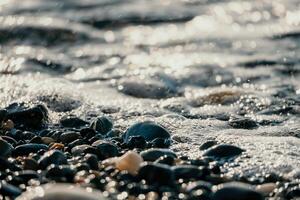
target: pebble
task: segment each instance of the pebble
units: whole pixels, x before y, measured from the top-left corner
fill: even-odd
[[[251,185],[249,185],[242,183],[236,182],[234,183],[227,183],[219,185],[217,190],[214,193],[212,199],[215,200],[262,200],[264,199],[262,194],[252,189],[251,190]]]
[[[59,165],[67,164],[67,158],[65,154],[61,151],[57,150],[49,150],[51,151],[46,152],[39,160],[38,162],[40,167],[43,169],[47,168],[48,166],[52,164]]]
[[[267,195],[274,191],[275,187],[276,189],[276,184],[274,183],[267,183],[260,185],[256,186],[256,191],[257,191],[265,195]]]
[[[91,145],[97,149],[97,154],[98,158],[103,160],[104,159],[117,156],[119,153],[118,147],[114,144],[110,142],[106,141],[99,140],[95,142]]]
[[[60,124],[64,127],[74,128],[78,128],[84,126],[88,124],[89,123],[77,117],[73,116],[65,116],[60,120]]]
[[[171,168],[167,165],[160,164],[158,163],[150,163],[144,162],[146,163],[142,164],[140,169],[139,170],[138,175],[141,179],[145,179],[149,184],[166,185],[174,185],[175,181],[175,177],[173,172]]]
[[[205,142],[200,146],[200,150],[205,150],[217,144],[217,142],[218,141],[210,140]]]
[[[151,149],[145,150],[140,153],[140,154],[146,162],[147,161],[154,161],[163,156],[168,156],[173,158],[177,158],[176,154],[172,151],[168,149],[153,148]]]
[[[220,144],[216,146],[214,146],[206,150],[203,155],[206,156],[220,158],[232,157],[240,155],[244,150],[236,146],[227,144]]]
[[[94,191],[90,187],[89,189],[85,189],[73,184],[68,184],[56,183],[54,184],[47,184],[45,185],[28,188],[26,189],[28,190],[21,195],[15,200],[42,200],[40,199],[47,200],[55,200],[59,199],[68,200],[105,200],[106,198],[99,192]]]
[[[131,136],[140,136],[144,137],[146,141],[151,141],[157,138],[162,138],[169,139],[170,137],[170,132],[160,125],[154,122],[148,121],[144,122],[137,123],[128,128],[128,129],[124,135],[123,136],[125,142],[128,142]]]
[[[3,109],[0,109],[0,126],[1,124],[5,119],[6,118],[8,113],[7,110]]]
[[[23,166],[24,170],[37,170],[39,169],[39,165],[37,161],[31,158],[26,158],[25,160],[24,158]]]
[[[16,104],[13,104],[7,108],[8,111],[7,118],[13,121],[16,126],[17,127],[23,129],[40,129],[46,126],[46,125],[48,121],[48,112],[47,108],[43,105],[37,105],[31,108],[27,108],[25,109],[20,106]]]
[[[128,151],[123,155],[115,160],[115,164],[116,168],[122,171],[125,170],[129,172],[131,174],[135,175],[138,171],[142,162],[143,162],[143,158],[137,153],[133,151]]]
[[[22,191],[17,187],[7,183],[3,181],[1,181],[0,184],[0,194],[3,196],[8,197],[12,197],[12,200],[15,196],[16,197],[20,195]]]
[[[234,117],[236,118],[231,118],[228,123],[231,127],[239,129],[253,129],[258,127],[257,123],[253,120],[249,118],[243,117]]]
[[[145,148],[147,144],[144,138],[145,137],[139,136],[133,136],[131,137],[130,137],[127,143],[127,147],[131,149],[138,148]]]
[[[48,148],[48,146],[44,144],[39,144],[27,143],[29,144],[24,144],[17,146],[13,152],[14,155],[17,156],[23,156],[27,155],[31,153],[36,153],[41,150],[47,150]]]
[[[74,155],[79,155],[85,152],[88,148],[92,148],[92,146],[85,144],[81,145],[78,145],[74,147],[71,149],[71,153]]]
[[[169,156],[165,155],[160,157],[154,162],[157,163],[173,166],[172,165],[176,164],[175,163],[175,158],[173,156]]]
[[[112,131],[113,125],[112,121],[108,118],[104,116],[100,117],[97,118],[93,120],[95,121],[92,121],[90,128],[91,128],[100,133],[104,135],[108,133],[111,129]]]
[[[0,139],[0,156],[2,157],[6,157],[10,156],[14,148],[13,147],[11,144],[1,138]]]
[[[180,166],[176,166],[172,167],[173,173],[174,171],[174,175],[176,179],[176,180],[181,179],[188,180],[192,179],[197,180],[201,178],[203,178],[203,172],[199,167],[188,165],[178,165]]]
[[[81,136],[79,133],[71,131],[67,132],[66,132],[60,135],[60,141],[65,144],[67,144],[73,142],[73,141],[78,139],[82,137]]]

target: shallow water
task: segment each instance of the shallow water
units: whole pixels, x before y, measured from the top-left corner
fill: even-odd
[[[202,155],[198,145],[209,139],[215,139],[220,142],[236,144],[245,150],[249,158],[239,158],[225,169],[229,175],[241,174],[258,176],[268,171],[285,174],[291,177],[299,177],[300,117],[300,29],[300,4],[299,0],[253,1],[235,1],[175,0],[169,1],[113,0],[70,0],[62,1],[22,0],[5,0],[0,2],[0,103],[2,108],[14,102],[44,103],[50,110],[52,123],[56,123],[60,116],[71,113],[87,119],[104,113],[114,119],[116,125],[123,130],[135,122],[148,119],[159,122],[170,130],[173,136],[173,150],[195,157]],[[247,117],[257,123],[258,127],[230,127],[230,119]]]

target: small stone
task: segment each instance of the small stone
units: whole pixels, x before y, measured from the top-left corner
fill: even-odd
[[[10,130],[14,128],[14,125],[13,121],[9,119],[10,120],[8,120],[2,124],[2,129],[6,130]]]
[[[74,181],[75,171],[74,169],[70,168],[70,166],[66,165],[59,165],[61,166],[55,165],[51,165],[47,167],[46,172],[46,177],[52,180],[54,180],[58,182],[68,182],[72,183]]]
[[[16,147],[13,153],[16,156],[22,156],[27,155],[31,153],[36,153],[41,150],[47,150],[48,148],[48,146],[43,144],[37,144],[30,143],[26,144],[20,145]]]
[[[64,127],[74,128],[78,128],[84,126],[88,124],[89,123],[77,117],[73,116],[65,116],[60,120],[60,124]]]
[[[174,171],[174,175],[176,179],[176,180],[181,179],[187,180],[192,179],[199,179],[203,177],[203,173],[201,169],[195,166],[187,165],[178,165],[180,166],[176,166],[172,167],[173,173]]]
[[[79,155],[83,153],[89,148],[91,148],[91,146],[86,144],[82,144],[84,145],[78,145],[74,147],[71,149],[71,153],[74,155]]]
[[[217,142],[218,141],[210,140],[205,142],[200,146],[200,150],[205,150],[217,144]]]
[[[175,158],[177,158],[176,154],[172,151],[168,149],[152,148],[153,149],[149,149],[141,152],[140,154],[146,162],[147,161],[154,161],[163,156],[169,156]]]
[[[251,190],[251,186],[247,184],[236,182],[232,183],[227,183],[219,185],[218,188],[213,195],[212,199],[215,200],[263,200],[264,198],[262,194],[252,189]]]
[[[49,137],[42,137],[41,139],[43,143],[48,145],[55,142],[55,140],[53,138]]]
[[[123,136],[126,143],[127,142],[128,142],[131,136],[140,136],[144,137],[146,141],[151,141],[157,138],[161,138],[168,139],[170,138],[170,133],[164,128],[160,125],[155,123],[156,122],[146,121],[148,122],[143,122],[137,123],[133,125],[130,127],[129,128]]]
[[[155,162],[156,163],[164,164],[167,165],[171,166],[175,164],[175,159],[174,157],[165,155],[166,156],[162,156],[158,158]]]
[[[141,179],[145,179],[148,183],[149,184],[168,185],[174,185],[175,181],[174,173],[168,165],[166,165],[155,163],[149,163],[145,162],[147,163],[142,164],[140,169],[139,170],[138,175]]]
[[[19,188],[7,183],[3,181],[1,181],[0,184],[0,194],[3,196],[10,197],[14,197],[12,198],[19,196],[22,192]]]
[[[97,170],[99,169],[98,164],[98,159],[96,155],[92,154],[86,154],[84,157],[85,161],[90,167],[92,170]]]
[[[108,133],[113,127],[113,123],[112,122],[109,118],[102,116],[97,118],[92,122],[90,127],[96,131],[104,135]]]
[[[249,118],[243,117],[238,117],[236,118],[231,118],[228,123],[229,123],[230,126],[234,128],[241,129],[253,129],[258,127],[257,123],[253,120]]]
[[[73,142],[73,141],[78,139],[82,137],[81,136],[79,133],[73,132],[66,132],[60,135],[60,141],[65,144],[67,144]]]
[[[50,146],[50,150],[51,150],[55,149],[60,150],[64,149],[64,144],[60,143],[54,143]]]
[[[48,112],[47,108],[43,105],[37,105],[31,108],[25,108],[27,109],[22,108],[22,106],[15,104],[11,104],[7,109],[8,111],[7,118],[13,121],[16,127],[22,129],[39,129],[43,128],[46,124],[48,120]]]
[[[266,184],[259,185],[256,187],[256,191],[257,191],[264,194],[265,195],[267,195],[274,191],[275,187],[276,189],[276,184],[274,183],[264,183]]]
[[[40,167],[43,169],[47,168],[48,166],[52,164],[59,165],[68,164],[66,155],[62,152],[58,150],[50,150],[43,155],[38,162]]]
[[[236,146],[227,144],[219,144],[221,145],[214,146],[206,150],[203,155],[206,156],[220,158],[224,158],[237,156],[241,154],[244,150]]]
[[[99,140],[95,142],[91,145],[97,149],[97,155],[99,158],[100,159],[104,159],[117,156],[119,153],[118,147],[114,144],[110,142]]]
[[[31,158],[26,158],[25,160],[24,158],[23,166],[24,170],[35,170],[35,171],[39,169],[39,165],[38,165],[37,161]]]
[[[129,151],[117,159],[115,161],[115,165],[117,169],[122,170],[120,171],[126,170],[131,174],[135,175],[138,171],[142,162],[143,162],[143,158],[138,154],[137,153],[132,151]]]
[[[0,139],[0,156],[2,157],[6,157],[10,156],[14,148],[13,147],[11,144],[1,138]]]
[[[5,119],[6,118],[8,113],[7,110],[3,109],[0,109],[0,126],[1,124]]]
[[[147,144],[144,138],[145,137],[139,136],[132,136],[127,143],[127,147],[131,149],[138,148],[145,148]]]

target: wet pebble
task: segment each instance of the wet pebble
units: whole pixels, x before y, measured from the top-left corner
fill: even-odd
[[[97,149],[97,151],[99,159],[104,159],[117,156],[119,153],[118,147],[114,144],[110,142],[106,141],[99,140],[95,142],[91,145]]]
[[[89,123],[77,117],[73,116],[65,116],[60,120],[60,124],[64,127],[77,128],[84,126],[88,124]]]
[[[160,125],[154,122],[148,121],[147,122],[143,122],[137,123],[128,128],[128,129],[124,135],[123,136],[125,142],[128,142],[131,136],[140,136],[144,137],[146,141],[151,141],[157,138],[161,138],[168,139],[170,138],[170,134],[169,131]]]
[[[262,200],[264,199],[262,194],[252,189],[251,186],[243,183],[239,183],[238,182],[234,183],[230,183],[219,185],[218,188],[213,195],[212,199],[215,200]]]
[[[99,117],[93,120],[90,127],[91,128],[100,133],[104,135],[110,131],[113,127],[113,125],[112,121],[108,118],[104,116],[100,117]]]
[[[3,181],[1,181],[0,184],[0,194],[7,197],[13,197],[13,198],[18,196],[20,195],[22,191],[17,187],[7,183]]]
[[[19,128],[24,129],[39,129],[45,127],[48,121],[48,111],[46,107],[42,105],[37,105],[31,108],[25,108],[25,109],[17,104],[11,104],[7,109],[8,111],[7,118],[13,121],[15,125]]]
[[[145,179],[149,184],[168,185],[172,185],[175,183],[175,179],[174,174],[170,167],[167,165],[165,165],[157,163],[143,163],[138,173],[138,175],[141,179]]]
[[[202,144],[201,143],[200,150],[205,150],[217,144],[217,141],[213,140],[208,140],[210,141],[207,141]]]
[[[218,158],[221,158],[232,157],[240,155],[244,150],[236,146],[227,144],[219,144],[221,145],[214,146],[206,150],[203,155],[206,156]]]
[[[29,144],[24,144],[17,146],[13,152],[14,155],[17,156],[22,156],[27,155],[31,153],[36,153],[41,150],[47,150],[48,148],[48,146],[44,144],[39,144],[27,143]]]
[[[67,144],[72,142],[82,137],[81,136],[79,133],[71,131],[63,133],[60,136],[60,140],[62,143]]]
[[[154,161],[163,156],[169,156],[175,158],[177,158],[176,154],[172,151],[168,149],[153,148],[151,149],[145,150],[140,153],[140,154],[146,162],[147,161]]]
[[[0,139],[0,156],[5,157],[6,157],[10,156],[14,148],[13,147],[11,144],[1,138]]]
[[[234,117],[236,118],[231,118],[228,123],[229,123],[230,126],[234,128],[241,129],[253,129],[258,127],[257,123],[253,120],[249,118],[245,117]]]
[[[43,169],[47,168],[49,165],[53,164],[57,165],[68,164],[66,155],[62,152],[58,150],[52,150],[47,152],[40,158],[40,160],[38,162],[40,167]]]
[[[174,175],[177,180],[180,179],[188,180],[192,179],[196,180],[202,178],[204,174],[203,175],[203,171],[198,167],[189,165],[178,165],[180,166],[176,166],[172,167],[172,169],[174,173]]]

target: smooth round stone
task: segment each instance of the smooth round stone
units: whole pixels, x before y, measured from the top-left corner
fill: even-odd
[[[60,135],[60,141],[65,144],[73,142],[73,141],[78,139],[82,137],[81,136],[79,133],[73,132],[66,132]]]
[[[19,188],[5,182],[1,181],[0,184],[0,194],[4,196],[11,197],[15,197],[20,195],[22,191]]]
[[[66,165],[59,165],[61,166],[54,165],[50,165],[46,170],[46,177],[52,180],[59,181],[69,182],[73,182],[74,181],[75,171],[74,169],[70,168],[70,166]]]
[[[88,124],[89,123],[77,117],[73,116],[65,116],[60,120],[60,124],[64,127],[74,128],[78,128],[84,126]]]
[[[16,199],[19,200],[84,200],[106,200],[106,199],[102,194],[102,193],[92,190],[91,188],[87,189],[82,188],[73,184],[66,184],[56,183],[54,184],[48,184],[40,186],[28,188],[26,192],[25,192]]]
[[[96,155],[92,154],[86,154],[84,157],[85,161],[89,166],[92,170],[98,170],[99,166],[98,168],[98,159]]]
[[[257,123],[253,120],[249,118],[241,117],[237,117],[239,118],[233,118],[228,121],[230,122],[228,122],[231,127],[239,129],[253,129],[258,127]]]
[[[167,165],[160,164],[156,163],[149,163],[145,162],[147,163],[143,163],[140,168],[138,174],[139,178],[144,179],[146,180],[148,184],[168,185],[172,185],[175,183],[175,179],[174,174],[171,168]]]
[[[74,155],[79,155],[83,153],[89,148],[91,148],[91,146],[89,145],[84,144],[82,145],[78,145],[74,147],[71,149],[71,153]]]
[[[137,123],[135,124],[130,127],[129,128],[123,136],[125,142],[128,142],[131,136],[140,136],[144,137],[146,141],[151,141],[157,138],[162,138],[169,139],[170,137],[170,133],[165,128],[158,124],[154,122],[149,121],[143,122]]]
[[[201,169],[195,166],[185,165],[178,165],[180,166],[176,166],[172,167],[172,169],[174,173],[174,175],[177,180],[180,179],[188,180],[189,179],[201,179],[199,178],[203,177],[203,173]]]
[[[106,141],[105,141],[100,140],[96,141],[91,145],[97,149],[97,154],[100,159],[104,159],[117,156],[119,153],[118,147],[114,144]]]
[[[236,146],[227,144],[221,144],[216,146],[215,146],[208,149],[203,155],[206,156],[220,158],[232,157],[240,155],[244,150]]]
[[[131,78],[130,80],[126,79],[126,80],[120,82],[118,86],[118,90],[124,94],[132,96],[139,98],[143,98],[158,99],[167,98],[176,96],[180,95],[176,88],[170,85],[170,86],[166,84],[163,82],[155,80],[143,79]]]
[[[152,148],[153,149],[149,149],[141,152],[140,155],[142,156],[145,161],[154,161],[163,156],[168,156],[173,158],[177,158],[176,154],[172,151],[168,149]]]
[[[17,156],[22,156],[27,155],[31,153],[36,153],[40,150],[47,150],[48,148],[48,146],[44,144],[37,144],[27,143],[29,144],[25,144],[17,146],[13,152],[14,155]]]
[[[104,135],[110,131],[113,127],[113,123],[109,118],[102,116],[103,117],[99,117],[94,120],[93,121],[91,124],[90,128],[91,128],[100,133]]]
[[[10,156],[14,148],[13,147],[11,144],[1,138],[0,139],[0,156],[2,157],[6,157]]]
[[[139,136],[132,136],[129,140],[127,144],[127,147],[132,149],[135,148],[145,148],[147,144],[144,138],[145,137]]]
[[[8,158],[0,157],[0,171],[6,171],[4,170],[8,169],[12,171],[17,171],[22,169],[16,165],[10,160],[6,159]]]
[[[0,124],[1,124],[2,120],[3,122],[6,117],[8,113],[7,110],[3,109],[0,109]]]
[[[47,168],[48,166],[52,164],[59,165],[67,164],[67,159],[66,155],[62,152],[58,150],[52,150],[47,152],[40,158],[40,160],[38,162],[40,167],[43,169]]]
[[[220,185],[213,195],[212,199],[215,200],[263,200],[264,198],[262,194],[252,189],[251,186],[243,183],[234,182],[236,183],[227,183]]]
[[[200,146],[200,150],[205,150],[217,144],[217,142],[218,141],[210,140],[205,142]]]
[[[31,108],[27,108],[25,109],[21,106],[17,104],[11,104],[7,109],[8,111],[7,118],[13,121],[16,126],[17,127],[23,129],[41,129],[41,128],[46,126],[46,124],[48,121],[48,112],[47,108],[43,105],[37,105]]]
[[[125,170],[129,172],[131,174],[136,174],[139,169],[142,162],[143,162],[143,158],[137,153],[133,151],[129,151],[122,155],[122,156],[117,158],[115,162],[115,164],[116,168],[122,171]]]
[[[17,142],[14,138],[7,136],[1,136],[2,139],[14,146],[18,143]]]
[[[35,160],[31,158],[28,158],[24,159],[24,161],[23,166],[24,170],[38,170],[39,168],[38,162]]]

